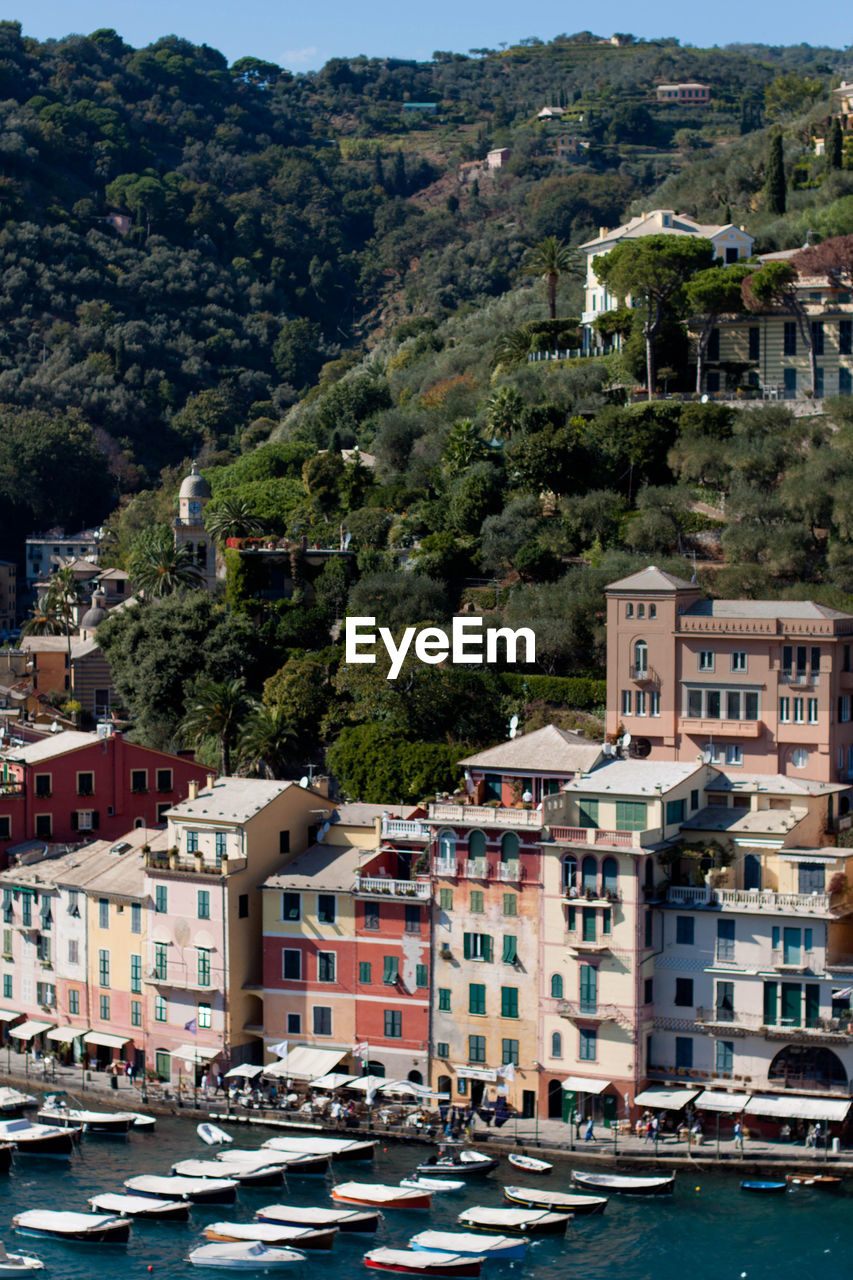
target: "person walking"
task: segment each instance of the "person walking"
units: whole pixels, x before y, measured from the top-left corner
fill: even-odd
[[[593,1116],[590,1113],[586,1130],[584,1136],[584,1141],[588,1142],[594,1140]]]
[[[743,1154],[743,1134],[742,1125],[740,1119],[736,1119],[734,1127],[734,1139],[736,1147]]]

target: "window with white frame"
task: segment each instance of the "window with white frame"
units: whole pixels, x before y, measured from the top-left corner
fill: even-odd
[[[650,700],[650,707],[649,712],[652,717],[660,717],[660,691],[651,691],[649,696]]]
[[[796,724],[801,724],[805,722],[804,713],[804,706],[805,700],[801,697],[793,697],[793,722]]]
[[[621,713],[624,715],[632,715],[632,695],[631,690],[622,690],[622,700]]]
[[[797,768],[803,768],[808,764],[809,754],[805,748],[797,747],[792,751],[792,764]]]
[[[638,690],[635,695],[635,714],[638,716],[645,716],[647,713],[647,696],[646,691]]]
[[[742,765],[743,761],[743,750],[741,745],[737,744],[731,744],[726,747],[725,758],[726,765]]]
[[[714,650],[704,650],[698,652],[698,671],[714,671]]]
[[[779,719],[781,723],[790,723],[791,713],[790,702],[790,698],[786,697],[781,697],[779,700]]]
[[[747,655],[746,651],[732,651],[731,656],[731,672],[747,672]]]
[[[809,698],[807,701],[807,723],[814,724],[818,723],[818,698]]]

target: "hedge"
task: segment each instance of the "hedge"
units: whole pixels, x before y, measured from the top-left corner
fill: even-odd
[[[500,679],[509,694],[534,700],[541,700],[550,704],[589,711],[602,706],[606,703],[606,679],[590,675],[582,675],[566,677],[502,673]]]

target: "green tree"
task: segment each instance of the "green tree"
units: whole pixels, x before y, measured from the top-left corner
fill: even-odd
[[[322,513],[329,513],[340,505],[342,484],[344,479],[345,465],[339,454],[329,451],[319,454],[306,462],[303,468],[303,480],[309,494]]]
[[[298,390],[312,383],[324,360],[321,345],[321,331],[319,325],[305,317],[285,321],[280,330],[273,349],[273,363],[282,382],[290,384]]]
[[[765,208],[770,214],[783,215],[786,209],[786,183],[782,135],[780,130],[776,129],[770,133],[766,162],[764,191],[765,195]]]
[[[459,745],[442,742],[411,741],[376,724],[365,724],[344,728],[327,753],[328,766],[345,794],[366,803],[405,803],[416,802],[436,793],[453,789],[458,771]]]
[[[246,691],[245,681],[241,676],[220,681],[204,678],[198,682],[190,699],[181,725],[182,731],[187,740],[198,743],[205,738],[215,738],[219,747],[220,771],[223,776],[231,776],[232,753],[240,733],[254,706]]]
[[[264,528],[253,512],[251,505],[246,498],[226,495],[205,520],[205,526],[211,538],[218,542],[225,542],[226,539],[247,537],[260,532]]]
[[[523,275],[539,276],[545,281],[550,319],[556,319],[557,290],[560,276],[569,273],[576,272],[575,256],[569,245],[552,235],[546,237],[528,249],[522,261],[521,270]]]
[[[517,390],[510,386],[502,386],[491,394],[486,404],[486,421],[494,436],[508,439],[518,425],[525,402]]]
[[[253,708],[240,729],[237,744],[237,753],[241,768],[251,775],[275,779],[285,776],[292,758],[292,749],[296,741],[296,735],[286,709],[280,705],[258,705]]]
[[[442,460],[447,471],[455,476],[488,457],[488,449],[479,429],[469,417],[455,422],[446,436],[442,452]]]
[[[833,115],[830,120],[825,141],[826,166],[829,171],[843,169],[843,133],[838,116]]]
[[[179,591],[197,587],[201,581],[201,574],[194,561],[192,552],[186,544],[176,544],[171,530],[166,526],[154,526],[144,531],[135,539],[128,560],[128,570],[135,590],[149,599],[165,597]]]
[[[697,324],[696,335],[696,393],[701,394],[703,390],[705,356],[714,329],[721,315],[743,312],[743,303],[741,291],[742,282],[752,269],[743,263],[736,263],[726,267],[714,266],[691,277],[685,287],[685,298],[687,310]]]
[[[629,296],[644,303],[643,333],[646,349],[647,392],[649,400],[653,400],[655,385],[654,341],[661,327],[668,308],[676,306],[686,281],[698,272],[712,266],[714,252],[713,247],[706,239],[670,236],[662,233],[623,241],[608,253],[594,259],[596,275],[622,302]]]
[[[772,260],[764,263],[760,269],[745,278],[742,285],[742,296],[747,309],[756,313],[776,308],[795,316],[801,339],[809,357],[811,392],[815,394],[817,382],[817,365],[810,319],[798,290],[798,272],[793,262],[782,260]]]
[[[822,81],[816,78],[801,76],[796,70],[778,74],[764,90],[766,112],[770,119],[778,119],[801,114],[806,111],[812,103],[822,96],[824,89]]]

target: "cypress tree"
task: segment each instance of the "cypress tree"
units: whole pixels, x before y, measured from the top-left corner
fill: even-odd
[[[826,165],[829,170],[840,170],[843,166],[843,136],[840,121],[837,116],[832,116],[825,140]]]
[[[771,134],[766,164],[765,195],[766,208],[768,212],[776,214],[784,214],[786,209],[786,189],[782,137],[780,130],[776,130]]]

